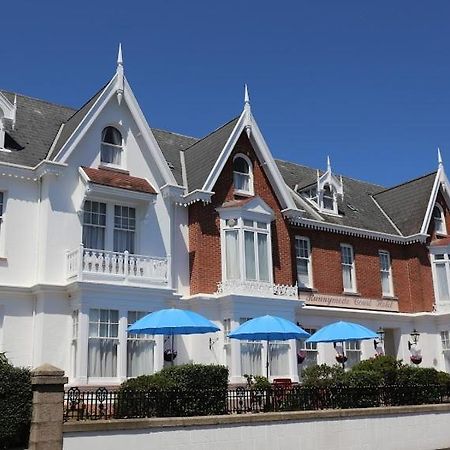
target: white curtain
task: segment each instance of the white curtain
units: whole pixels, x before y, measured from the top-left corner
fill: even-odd
[[[117,377],[117,340],[108,338],[89,338],[88,353],[88,377]]]
[[[96,226],[88,225],[83,225],[83,237],[82,241],[85,248],[93,249],[104,250],[105,246],[105,228]]]
[[[343,268],[343,282],[344,290],[353,290],[352,270],[351,266],[344,265]]]
[[[300,286],[304,287],[308,287],[309,285],[309,280],[308,267],[309,263],[307,259],[301,259],[297,258],[297,268],[298,282]]]
[[[450,300],[450,296],[447,276],[446,265],[447,264],[436,264],[436,271],[438,288],[439,298],[442,301]]]
[[[123,230],[115,229],[114,232],[114,246],[113,248],[115,252],[122,252],[127,251],[130,253],[135,253],[135,235],[134,231],[127,230]]]
[[[245,241],[245,258],[246,280],[256,280],[256,271],[255,258],[254,237],[254,233],[250,231],[244,231]]]
[[[227,280],[240,279],[240,274],[238,241],[238,231],[225,231],[226,249],[226,274]]]
[[[270,351],[269,358],[270,364],[269,368],[271,376],[285,376],[289,375],[289,344],[285,342],[269,342]]]
[[[268,260],[268,236],[265,234],[258,233],[258,249],[259,271],[259,279],[262,281],[269,281]]]
[[[250,190],[250,175],[236,172],[235,171],[233,175],[234,181],[234,185],[235,189],[247,192]]]
[[[128,339],[127,344],[127,376],[130,377],[137,377],[136,376],[152,374],[154,370],[154,341],[149,339]]]
[[[391,292],[390,285],[390,276],[389,272],[383,272],[385,271],[381,272],[382,292],[385,295],[389,295]]]
[[[241,342],[240,348],[241,350],[241,375],[247,374],[250,375],[262,375],[262,361],[261,357],[262,343],[258,342]]]

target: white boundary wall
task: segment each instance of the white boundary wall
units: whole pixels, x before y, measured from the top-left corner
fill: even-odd
[[[161,449],[168,450],[246,450],[250,449],[267,450],[319,450],[323,449],[344,450],[370,450],[374,449],[393,450],[432,450],[450,448],[450,405],[383,408],[370,408],[363,410],[345,410],[310,412],[275,413],[239,416],[175,419],[149,419],[88,423],[66,424],[64,432],[64,450],[122,450],[131,446],[135,450]]]

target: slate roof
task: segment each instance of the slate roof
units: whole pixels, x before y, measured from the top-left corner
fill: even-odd
[[[378,185],[343,177],[344,189],[344,200],[338,199],[339,217],[322,214],[324,222],[391,234],[399,235],[398,230],[392,225],[391,220],[404,236],[419,233],[430,197],[436,173],[432,173],[388,189]],[[54,156],[74,131],[106,87],[105,85],[87,102],[78,110],[17,94],[17,108],[16,125],[14,130],[7,126],[7,140],[12,152],[0,152],[0,161],[33,167],[46,158]],[[158,129],[151,129],[178,183],[184,186],[183,170],[185,170],[188,192],[202,188],[207,178],[238,121],[238,116],[201,139]],[[299,191],[315,183],[317,175],[315,169],[277,159],[276,163],[287,185],[293,190],[296,186]],[[127,181],[132,187],[134,180],[105,180],[103,173],[94,173],[94,177],[98,183],[123,183],[123,188],[127,189]],[[0,91],[13,103],[15,93]],[[294,201],[298,207],[303,207],[294,194]],[[305,212],[307,218],[316,219]],[[48,154],[53,144],[52,155]],[[182,163],[181,153],[184,158],[184,168]],[[57,141],[54,142],[61,128]],[[145,190],[150,188],[140,185]]]
[[[161,149],[165,158],[169,165],[176,180],[179,185],[184,185],[182,173],[182,168],[180,152],[191,146],[199,140],[196,138],[158,129],[152,128],[152,131],[157,142]]]
[[[399,234],[374,201],[371,196],[385,189],[381,186],[357,180],[347,177],[343,177],[344,193],[344,197],[343,202],[338,196],[338,210],[341,217],[332,216],[320,213],[324,221],[328,223],[349,226],[362,229],[397,235]],[[317,178],[317,170],[312,168],[276,159],[276,163],[287,185],[293,189],[297,186],[299,190],[315,183]],[[306,217],[317,220],[313,217],[306,213]]]
[[[231,134],[239,118],[237,117],[227,123],[192,145],[184,151],[186,172],[188,183],[188,192],[192,192],[196,189],[201,189]]]
[[[81,168],[86,174],[91,182],[95,184],[117,188],[134,191],[152,194],[156,194],[155,190],[147,180],[143,178],[135,177],[129,175],[121,172],[111,170],[83,167]]]
[[[421,228],[436,176],[436,171],[426,175],[380,192],[373,196],[379,204],[391,219],[405,236],[419,233]]]
[[[17,145],[16,149],[9,152],[0,152],[0,161],[4,162],[33,167],[45,158],[57,134],[62,123],[66,121],[73,115],[76,110],[72,108],[58,105],[26,96],[17,94],[17,104],[16,123],[13,131],[7,124],[6,129],[7,134],[12,138]],[[10,102],[14,101],[14,93],[1,90]]]

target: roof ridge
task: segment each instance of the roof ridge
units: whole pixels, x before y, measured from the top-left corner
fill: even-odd
[[[181,151],[185,152],[194,146],[203,141],[210,136],[223,128],[228,125],[232,122],[237,119],[241,116],[237,116],[230,120],[226,123],[220,126],[214,130],[209,133],[205,136],[183,150]]]
[[[17,92],[10,91],[2,89],[0,89],[0,92],[13,95],[17,95],[18,97],[22,97],[41,102],[46,104],[76,111],[77,111],[77,109],[73,107],[53,102],[35,97],[27,95]]]
[[[373,195],[378,195],[386,192],[400,187],[419,180],[429,176],[437,173],[437,171],[433,171],[428,173],[417,177],[399,184],[383,190]]]
[[[168,130],[163,129],[156,127],[151,127],[150,126],[151,130],[159,131],[171,134],[178,136],[187,138],[191,139],[195,139],[198,142],[200,139],[196,137],[187,135],[180,133]]]
[[[338,176],[342,176],[344,180],[346,179],[358,182],[385,189],[385,186],[375,183],[368,181],[362,180],[345,175],[338,173],[335,174]],[[308,166],[294,162],[280,159],[276,157],[275,161],[279,161],[283,163],[293,164],[294,165],[312,170],[316,171],[317,170],[322,173],[326,172],[324,170]]]

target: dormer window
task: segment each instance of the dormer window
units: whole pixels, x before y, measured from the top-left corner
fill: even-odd
[[[434,207],[433,212],[434,227],[436,234],[441,235],[445,235],[447,234],[445,221],[445,216],[442,208],[437,202]]]
[[[331,189],[330,185],[325,185],[323,189],[322,198],[322,209],[334,212],[337,208],[335,208],[335,200],[332,189]]]
[[[123,146],[123,142],[121,133],[114,127],[108,126],[102,131],[101,152],[101,163],[107,165],[120,166],[121,162]]]
[[[252,165],[250,160],[244,155],[239,154],[234,157],[233,163],[233,181],[235,193],[240,194],[249,195],[253,195],[253,180]]]

